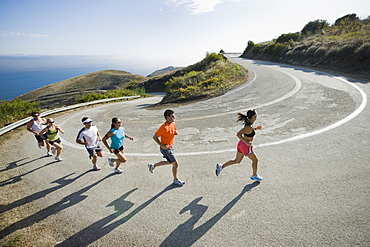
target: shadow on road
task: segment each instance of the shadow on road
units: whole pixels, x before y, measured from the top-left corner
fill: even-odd
[[[45,167],[53,164],[57,162],[58,161],[53,161],[41,166],[36,168],[25,173],[8,179],[0,182],[0,187],[16,183],[22,180],[22,176],[24,176],[34,172]],[[17,165],[18,162],[21,161],[21,160],[9,163],[7,168],[4,169],[0,171],[0,172],[16,168],[22,166],[26,164],[31,163],[38,160],[44,158],[42,157],[35,159],[27,162],[20,165]]]
[[[165,188],[153,197],[133,210],[133,211],[126,216],[112,223],[111,222],[128,210],[135,204],[124,199],[126,198],[138,188],[133,189],[126,193],[118,199],[106,206],[114,206],[116,211],[116,212],[94,223],[86,228],[75,234],[56,246],[61,247],[80,246],[86,246],[101,238],[128,221],[137,214],[148,206],[155,200],[161,196],[165,193],[171,190],[179,187],[176,185],[171,184]]]
[[[0,231],[0,238],[3,238],[8,235],[17,230],[28,227],[45,219],[50,216],[55,214],[65,209],[77,204],[88,197],[82,194],[84,193],[106,179],[114,175],[113,173],[108,175],[94,183],[79,190],[65,197],[58,202],[53,204],[34,214],[28,217],[14,223],[8,226]],[[19,206],[32,201],[56,190],[62,187],[67,185],[84,175],[91,171],[88,171],[75,178],[66,180],[65,178],[71,175],[68,175],[53,182],[59,183],[60,185],[54,187],[35,194],[15,202],[9,205],[4,205],[5,209],[9,210],[10,208]]]
[[[178,246],[186,247],[191,246],[210,230],[222,217],[226,215],[241,198],[244,194],[260,184],[260,182],[254,182],[254,183],[246,185],[241,192],[218,213],[206,222],[198,227],[194,228],[195,224],[200,220],[208,208],[208,206],[198,204],[202,198],[202,196],[194,200],[188,205],[180,211],[180,215],[189,210],[192,217],[187,221],[179,226],[162,242],[161,247]]]

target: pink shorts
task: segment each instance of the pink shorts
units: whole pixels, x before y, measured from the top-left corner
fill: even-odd
[[[249,146],[244,143],[245,142],[239,141],[237,145],[237,151],[244,154],[246,156],[250,155],[250,154],[254,153],[254,148],[253,146]]]

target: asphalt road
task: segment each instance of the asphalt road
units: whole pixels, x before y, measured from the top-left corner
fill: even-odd
[[[370,90],[369,84],[354,80],[342,78],[300,68],[229,57],[251,71],[249,81],[221,97],[197,103],[172,108],[177,116],[176,121],[180,135],[176,137],[175,150],[180,163],[179,177],[187,183],[181,188],[172,185],[171,166],[158,167],[153,174],[149,173],[147,165],[161,160],[158,147],[152,139],[153,134],[163,121],[163,110],[152,110],[149,106],[160,101],[162,97],[156,97],[96,106],[73,111],[53,118],[64,128],[62,162],[54,162],[53,157],[43,157],[45,150],[39,150],[32,135],[28,133],[17,134],[1,172],[17,171],[14,179],[25,180],[29,186],[18,200],[6,206],[5,210],[32,205],[32,213],[2,230],[1,237],[23,230],[24,226],[51,225],[56,228],[39,239],[46,238],[58,246],[370,246],[370,226],[369,173],[370,111],[367,101]],[[101,171],[92,171],[87,152],[74,142],[77,133],[82,126],[80,119],[85,116],[90,116],[103,135],[109,130],[111,117],[120,117],[128,135],[133,136],[135,141],[125,140],[125,146],[128,162],[122,166],[124,172],[119,175],[113,173],[106,160],[114,155],[107,153],[98,161]],[[219,177],[215,177],[215,165],[235,158],[237,138],[236,133],[243,125],[236,122],[236,114],[254,108],[258,110],[258,118],[256,124],[264,126],[255,135],[255,150],[260,160],[258,173],[265,178],[261,183],[250,181],[251,163],[246,157],[242,163],[224,169]],[[17,186],[15,180],[10,185]]]

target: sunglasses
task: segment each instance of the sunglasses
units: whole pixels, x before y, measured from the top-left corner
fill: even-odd
[[[51,122],[47,122],[50,123],[54,123],[54,121],[49,121]]]
[[[119,122],[115,122],[118,123],[122,123],[120,120]]]

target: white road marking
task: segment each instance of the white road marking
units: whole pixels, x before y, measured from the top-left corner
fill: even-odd
[[[367,104],[367,95],[361,88],[345,79],[340,77],[336,76],[323,72],[312,70],[312,71],[334,77],[334,78],[342,81],[355,88],[360,93],[362,97],[362,101],[359,107],[353,112],[345,118],[339,121],[324,128],[307,133],[296,136],[278,141],[260,144],[254,147],[263,147],[282,144],[283,143],[290,142],[302,139],[320,134],[338,127],[350,121],[360,114],[365,108]],[[296,87],[292,91],[285,95],[279,98],[261,105],[254,108],[259,108],[276,103],[294,95],[300,88],[301,84],[298,78],[286,72],[278,70],[290,76],[294,79],[296,83]],[[231,149],[211,151],[195,152],[180,153],[176,153],[176,156],[191,156],[196,155],[215,154],[229,152],[235,152],[235,148]],[[125,155],[130,156],[138,156],[142,157],[151,156],[160,156],[160,153],[125,153]],[[85,149],[83,146],[71,143],[61,138],[64,144],[73,148],[80,149]],[[226,115],[224,114],[217,114],[215,115],[207,116],[203,116],[203,118],[214,116]],[[73,115],[62,123],[68,122],[67,121],[76,116]],[[193,119],[198,119],[196,118],[190,118]]]

